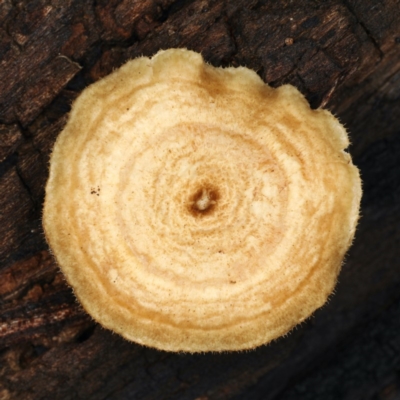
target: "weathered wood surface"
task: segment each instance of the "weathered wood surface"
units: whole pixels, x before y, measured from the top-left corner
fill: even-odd
[[[206,0],[0,0],[0,399],[319,399],[400,399],[400,207],[400,0],[263,1],[251,0],[220,1]],[[254,351],[241,353],[192,355],[166,353],[129,343],[96,325],[81,309],[49,254],[42,232],[40,218],[49,154],[55,139],[65,123],[70,104],[84,88],[134,56],[154,54],[159,48],[185,47],[202,52],[206,60],[217,66],[245,65],[257,71],[264,80],[274,86],[284,83],[293,83],[306,95],[313,107],[327,106],[347,125],[352,141],[350,151],[361,170],[365,192],[362,204],[362,217],[354,244],[347,257],[336,291],[329,304],[289,335]]]

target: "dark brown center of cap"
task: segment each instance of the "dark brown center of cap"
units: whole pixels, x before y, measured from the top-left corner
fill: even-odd
[[[188,204],[188,209],[191,214],[196,217],[202,217],[200,216],[210,215],[215,209],[219,198],[219,194],[218,190],[208,185],[201,186],[203,187],[198,188],[195,192],[190,198]]]

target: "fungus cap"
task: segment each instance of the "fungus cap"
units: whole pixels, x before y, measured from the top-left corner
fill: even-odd
[[[361,188],[359,173],[345,149],[349,144],[346,130],[328,111],[311,109],[299,91],[288,84],[274,89],[263,83],[256,73],[246,68],[215,68],[204,63],[200,54],[182,49],[159,51],[152,59],[143,57],[130,61],[118,70],[85,90],[74,103],[66,127],[58,137],[52,154],[44,207],[43,224],[47,240],[62,270],[83,306],[92,317],[104,326],[135,342],[165,350],[197,352],[249,349],[268,342],[287,332],[322,306],[334,288],[343,258],[352,241],[358,217]]]

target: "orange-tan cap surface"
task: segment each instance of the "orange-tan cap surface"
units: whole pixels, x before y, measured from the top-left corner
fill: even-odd
[[[150,59],[143,57],[130,61],[112,74],[87,88],[74,103],[67,125],[58,137],[52,154],[43,215],[43,223],[47,240],[62,270],[82,305],[92,317],[104,326],[135,342],[165,350],[195,352],[249,349],[268,342],[285,333],[322,306],[334,288],[343,258],[352,241],[359,213],[361,184],[358,171],[345,150],[349,143],[346,131],[332,114],[324,110],[311,110],[306,100],[294,87],[287,85],[274,89],[263,83],[256,73],[245,68],[215,68],[205,63],[200,54],[182,49],[161,51]]]

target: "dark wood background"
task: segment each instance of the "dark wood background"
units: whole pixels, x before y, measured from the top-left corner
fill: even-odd
[[[29,399],[211,399],[349,399],[400,400],[400,0],[284,0],[278,1],[234,0],[0,0],[0,400]],[[55,139],[65,123],[71,103],[86,86],[104,76],[129,59],[172,47],[185,47],[201,52],[206,60],[215,66],[244,65],[253,69],[272,86],[290,83],[298,87],[314,107],[326,106],[348,127],[352,142],[350,150],[363,178],[362,216],[353,246],[348,254],[335,294],[327,305],[287,336],[253,351],[221,354],[173,354],[146,348],[128,342],[96,325],[80,307],[48,252],[41,228],[41,212],[50,152]]]

